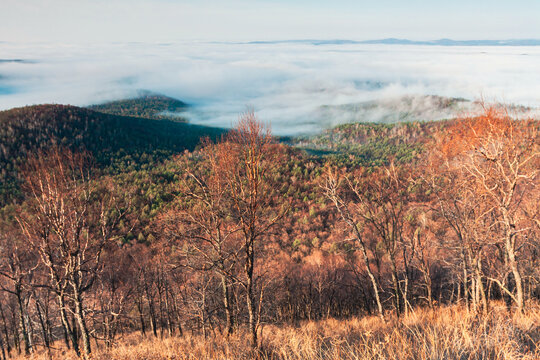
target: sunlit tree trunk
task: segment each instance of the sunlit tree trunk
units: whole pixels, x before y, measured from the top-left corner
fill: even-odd
[[[91,354],[91,346],[89,333],[85,318],[83,300],[81,295],[78,290],[78,286],[74,286],[74,293],[75,317],[77,321],[80,332],[83,350],[83,355],[85,359],[89,359]]]
[[[234,329],[233,316],[231,308],[231,303],[229,286],[226,275],[221,275],[221,282],[222,290],[223,304],[225,312],[226,322],[226,327],[225,332],[227,336],[230,336],[233,332]]]

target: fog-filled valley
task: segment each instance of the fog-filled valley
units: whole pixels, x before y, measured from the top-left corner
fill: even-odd
[[[278,135],[301,135],[315,133],[325,128],[354,121],[385,122],[444,119],[478,109],[471,101],[480,99],[535,108],[540,106],[540,46],[466,46],[369,44],[341,41],[256,42],[250,43],[185,41],[159,44],[133,43],[120,43],[85,45],[49,43],[1,43],[0,68],[0,109],[43,103],[58,103],[84,106],[138,96],[142,90],[161,93],[191,104],[190,108],[179,115],[196,124],[224,127],[230,127],[246,107],[253,108],[264,121],[271,123],[273,132]]]
[[[538,360],[540,356],[540,40],[460,40],[415,41],[388,39],[379,41],[307,40],[231,42],[188,41],[165,43],[124,42],[99,44],[0,42],[0,360],[122,360],[126,359],[187,360],[339,360],[343,359],[404,360]]]

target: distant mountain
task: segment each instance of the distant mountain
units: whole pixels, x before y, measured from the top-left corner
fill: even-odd
[[[21,59],[0,59],[0,63],[21,63],[25,61]]]
[[[450,46],[540,46],[540,39],[522,39],[500,40],[462,40],[442,39],[427,41],[417,41],[405,39],[387,38],[388,39],[372,40],[358,42],[364,44],[386,44],[409,45],[427,45]]]
[[[480,104],[460,98],[453,98],[430,95],[409,95],[406,96],[354,103],[338,105],[327,105],[319,107],[316,116],[323,125],[327,128],[342,124],[361,122],[384,123],[395,123],[417,121],[429,121],[438,120],[455,117],[464,111],[478,111],[481,109]]]
[[[281,40],[271,41],[273,40],[267,41],[251,41],[246,44],[301,44],[324,45],[330,45],[351,44],[357,44],[362,43],[361,41],[349,40],[344,40],[346,39],[340,40],[341,39],[327,40],[305,39],[301,39],[297,40]]]
[[[444,39],[421,41],[405,39],[391,38],[384,38],[386,39],[365,40],[361,41],[342,39],[319,40],[315,39],[288,40],[266,41],[257,41],[247,42],[250,44],[300,44],[323,45],[335,45],[358,44],[375,44],[398,45],[423,45],[446,46],[540,46],[540,39],[521,39],[499,40],[460,40]]]
[[[62,105],[37,105],[0,111],[0,205],[17,195],[17,167],[29,155],[40,149],[56,145],[66,146],[75,150],[87,150],[91,152],[99,165],[114,172],[145,163],[152,163],[187,150],[193,150],[199,143],[201,137],[216,138],[226,130],[193,125],[167,120],[159,120],[106,114],[79,107]]]
[[[188,108],[188,104],[176,99],[159,94],[155,94],[150,92],[142,92],[141,95],[135,98],[119,100],[87,107],[92,110],[108,114],[146,118],[160,120],[169,120],[186,122],[186,119],[179,114]]]

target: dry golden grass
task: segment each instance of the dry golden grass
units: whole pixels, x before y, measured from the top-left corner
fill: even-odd
[[[511,316],[501,304],[494,304],[488,316],[479,315],[458,306],[445,307],[432,311],[428,309],[418,309],[408,317],[399,321],[394,318],[385,324],[377,317],[354,318],[346,320],[331,319],[315,322],[307,322],[298,327],[286,326],[266,326],[263,330],[263,341],[260,354],[261,359],[297,360],[380,359],[418,360],[437,359],[540,359],[540,306],[531,307],[526,315]],[[96,349],[93,360],[150,359],[154,360],[177,359],[252,359],[256,357],[250,349],[247,335],[240,332],[227,341],[218,336],[205,339],[201,336],[190,336],[157,339],[150,337],[144,338],[134,334],[125,337],[110,349]],[[72,354],[56,352],[53,359],[70,359],[75,358]],[[31,359],[47,359],[46,354],[34,354]]]

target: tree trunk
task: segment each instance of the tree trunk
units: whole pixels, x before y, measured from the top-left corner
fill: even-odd
[[[223,295],[223,303],[225,312],[226,320],[226,327],[225,332],[227,337],[233,333],[233,318],[231,309],[230,304],[230,297],[229,288],[226,277],[227,276],[223,275],[222,274],[221,279]]]
[[[522,313],[524,310],[524,303],[523,284],[521,275],[516,258],[514,248],[512,245],[512,239],[507,239],[506,244],[506,248],[508,256],[508,262],[513,275],[516,289],[516,294],[515,299],[517,308],[516,309],[517,313]]]
[[[246,303],[248,312],[249,328],[250,333],[251,337],[251,343],[253,349],[257,348],[258,344],[256,324],[255,307],[255,302],[253,294],[253,282],[254,260],[254,239],[249,239],[246,245],[246,261],[245,265],[246,281]]]
[[[177,304],[177,297],[175,293],[174,292],[170,295],[172,296],[173,304],[173,310],[176,316],[177,325],[178,333],[179,331],[179,336],[183,336],[182,321],[179,310]]]
[[[25,351],[25,355],[29,355],[31,351],[31,349],[28,332],[26,326],[26,324],[24,312],[24,308],[21,291],[19,287],[21,285],[17,285],[16,295],[18,304],[19,312],[19,321],[22,333],[24,343]]]
[[[469,308],[469,299],[468,278],[468,270],[467,261],[463,247],[462,243],[460,253],[462,262],[463,282],[463,297],[465,301],[466,307],[468,310]]]
[[[482,274],[481,253],[479,253],[475,269],[476,275],[477,292],[482,305],[482,310],[484,314],[487,314],[488,310],[488,304],[484,287],[483,283]]]
[[[407,317],[409,313],[408,314],[410,303],[409,305],[408,297],[409,279],[408,275],[405,275],[405,278],[403,287],[402,291],[403,299],[404,305],[403,303],[404,308],[404,312],[406,317]]]
[[[172,322],[171,317],[171,313],[169,303],[169,293],[167,289],[167,283],[165,283],[164,293],[165,299],[165,308],[167,324],[168,333],[169,337],[172,337],[174,331]]]
[[[151,296],[150,295],[149,290],[147,285],[145,285],[145,290],[148,303],[149,306],[150,320],[151,329],[154,336],[155,337],[157,337],[157,323],[155,311],[154,307],[154,303]]]
[[[401,294],[398,275],[397,273],[397,269],[395,259],[393,255],[390,256],[391,262],[392,276],[392,280],[394,289],[394,293],[396,310],[397,317],[399,318],[401,314],[401,309],[400,302]]]
[[[424,273],[425,284],[427,292],[427,298],[428,304],[431,309],[433,309],[433,303],[432,286],[431,275],[428,269],[426,269],[426,271]],[[459,282],[458,285],[459,287]]]
[[[47,349],[48,352],[50,348],[50,346],[49,339],[46,324],[43,318],[42,312],[40,308],[39,302],[36,298],[35,305],[36,307],[36,311],[38,315],[39,322],[41,327],[43,340],[45,345]]]
[[[78,289],[74,288],[75,315],[81,335],[82,344],[83,348],[84,356],[85,359],[90,359],[91,353],[91,347],[89,333],[86,323],[85,319],[84,310],[83,300],[80,293],[79,294]]]
[[[516,307],[516,312],[521,313],[524,311],[524,294],[522,277],[519,268],[518,262],[516,258],[516,231],[514,222],[509,214],[508,206],[504,206],[502,210],[504,225],[506,233],[505,240],[505,249],[507,254],[508,264],[512,272],[514,279],[516,290],[515,300],[517,308]]]
[[[341,218],[351,227],[355,235],[357,240],[361,246],[361,251],[365,266],[373,288],[375,298],[377,305],[379,316],[384,323],[385,319],[381,301],[380,300],[379,291],[376,279],[370,267],[369,258],[367,254],[366,246],[363,241],[362,235],[359,230],[357,225],[352,218],[347,208],[341,206],[339,198],[331,192],[330,195],[327,195],[332,201],[340,214]]]
[[[15,349],[17,350],[18,354],[21,354],[20,340],[19,337],[19,330],[18,323],[16,319],[16,315],[13,311],[12,324],[12,331]]]
[[[161,281],[159,277],[160,276],[158,273],[158,278],[156,283],[156,287],[158,292],[158,296],[159,314],[160,337],[163,338],[164,334],[164,322],[163,309],[162,286]]]
[[[0,346],[1,354],[0,352],[1,358],[2,360],[6,360],[6,353],[5,351],[3,337],[1,333],[0,334]]]
[[[28,313],[28,311],[26,311],[25,318],[26,323],[28,327],[29,344],[30,350],[31,352],[35,351],[33,350],[34,348],[33,337],[34,331],[33,324],[30,320]],[[25,308],[28,308],[28,305],[25,305]]]
[[[71,348],[70,342],[70,338],[68,334],[68,332],[62,320],[61,321],[64,338],[65,343],[68,350]]]
[[[6,348],[8,355],[11,353],[11,347],[9,339],[9,334],[6,321],[5,316],[3,309],[3,308],[0,303],[0,313],[2,320],[3,324],[3,328],[6,342]]]
[[[200,314],[202,326],[204,340],[205,339],[207,338],[206,325],[207,320],[206,317],[206,286],[203,286],[202,291],[202,302],[200,310]]]
[[[145,336],[146,334],[146,329],[144,320],[144,316],[142,306],[142,299],[139,300],[141,301],[137,301],[137,311],[138,309],[140,323],[142,335]]]
[[[379,314],[379,316],[384,323],[385,319],[381,301],[380,302],[379,290],[377,282],[375,276],[371,270],[366,248],[364,243],[360,232],[356,224],[350,220],[346,220],[353,229],[357,238],[357,240],[361,246],[361,251],[365,266],[372,285],[377,306]]]
[[[63,295],[58,295],[58,299],[59,303],[61,319],[64,330],[66,332],[70,339],[74,350],[79,357],[80,355],[80,349],[79,349],[77,337],[75,333],[76,329],[71,327],[67,316]],[[66,341],[67,346],[69,349],[69,342]]]

